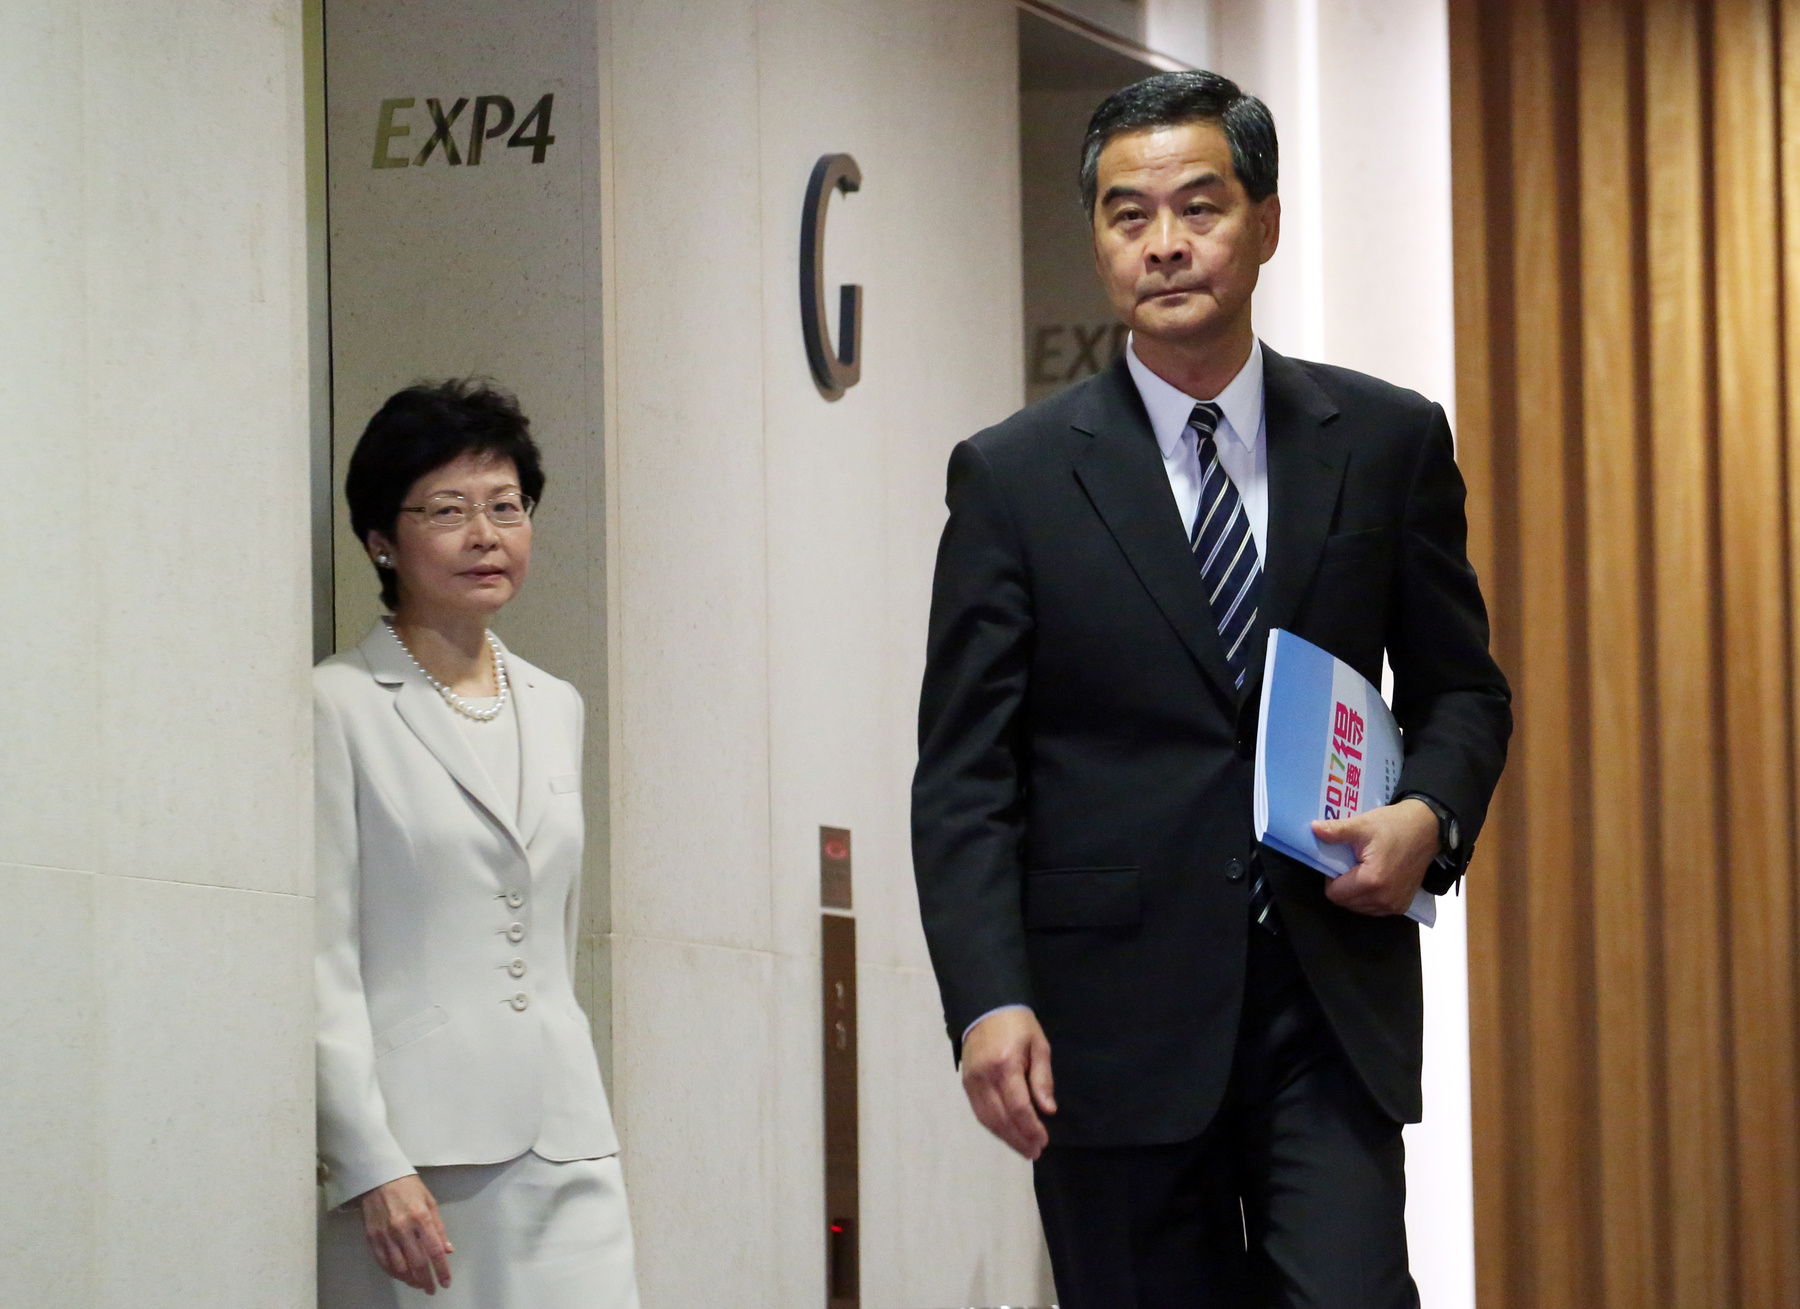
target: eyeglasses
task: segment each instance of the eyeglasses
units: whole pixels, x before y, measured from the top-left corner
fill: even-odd
[[[476,514],[485,512],[490,522],[497,527],[515,527],[527,521],[536,506],[534,500],[521,492],[510,490],[483,502],[472,503],[460,494],[449,492],[435,494],[420,506],[403,506],[401,511],[421,514],[425,523],[435,528],[450,529],[462,527]]]

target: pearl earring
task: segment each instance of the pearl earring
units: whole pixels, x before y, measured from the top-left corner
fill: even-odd
[[[391,562],[389,556],[384,553],[377,556],[377,563],[379,567],[386,568],[391,568]]]

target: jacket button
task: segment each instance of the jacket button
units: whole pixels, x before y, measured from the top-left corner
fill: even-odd
[[[523,893],[515,890],[507,894],[506,901],[509,907],[518,908],[523,905],[525,898]]]
[[[509,941],[516,943],[522,940],[525,934],[524,926],[516,921],[510,925],[505,934]]]
[[[1240,859],[1232,858],[1225,867],[1225,874],[1228,880],[1234,882],[1241,881],[1245,876],[1246,871],[1244,863]]]
[[[521,992],[514,995],[510,1001],[511,1007],[516,1011],[523,1011],[527,1009],[529,1005],[529,997],[525,993]]]
[[[508,967],[508,971],[511,976],[515,978],[523,976],[527,970],[527,963],[521,958],[514,958]]]

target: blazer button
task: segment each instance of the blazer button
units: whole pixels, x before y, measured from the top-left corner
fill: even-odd
[[[527,970],[526,962],[521,958],[514,958],[508,967],[508,971],[511,976],[515,978],[523,976]]]
[[[525,934],[524,926],[520,923],[515,921],[510,925],[505,934],[510,941],[516,943],[522,940]]]
[[[521,892],[516,890],[507,894],[506,901],[509,907],[518,908],[523,905],[526,896]]]
[[[528,1008],[530,1000],[527,994],[521,992],[514,995],[510,1001],[511,1007],[516,1011],[522,1012]]]
[[[1243,861],[1234,857],[1227,864],[1225,868],[1225,874],[1228,880],[1234,882],[1240,881],[1245,877],[1246,871]]]

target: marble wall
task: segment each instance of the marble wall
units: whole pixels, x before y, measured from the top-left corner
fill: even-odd
[[[312,1303],[312,1149],[308,481],[300,3],[189,0],[177,7],[98,3],[0,7],[0,220],[0,448],[11,489],[0,630],[0,898],[7,905],[0,980],[0,1301],[33,1309],[295,1309]]]

